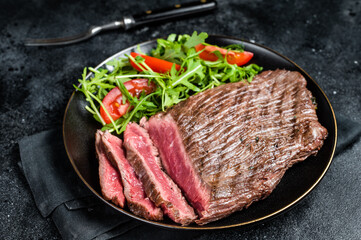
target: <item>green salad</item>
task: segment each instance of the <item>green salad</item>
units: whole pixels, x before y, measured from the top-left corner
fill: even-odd
[[[102,130],[107,130],[121,134],[129,122],[137,122],[144,117],[149,117],[167,109],[191,96],[223,84],[242,81],[251,82],[254,76],[260,72],[263,68],[255,64],[248,64],[254,54],[244,50],[242,45],[232,45],[219,47],[205,43],[209,34],[203,32],[199,34],[195,32],[191,35],[180,35],[172,34],[166,39],[158,39],[156,48],[149,53],[143,53],[139,47],[137,51],[118,59],[114,59],[105,64],[113,71],[103,68],[96,69],[89,67],[84,69],[79,86],[74,86],[77,90],[83,93],[88,103],[86,108],[93,116],[99,122],[103,125]],[[86,78],[89,73],[92,73],[90,77]]]

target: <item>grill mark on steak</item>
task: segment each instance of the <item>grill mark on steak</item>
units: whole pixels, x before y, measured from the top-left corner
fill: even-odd
[[[256,76],[250,85],[242,83],[231,83],[194,95],[187,100],[176,105],[165,114],[161,113],[151,118],[172,116],[177,125],[187,153],[199,175],[210,187],[211,197],[208,208],[200,214],[201,218],[195,222],[203,224],[225,217],[233,212],[249,206],[253,202],[267,197],[273,190],[279,182],[287,169],[295,163],[303,160],[320,149],[328,131],[319,124],[315,110],[311,100],[312,95],[306,88],[306,82],[300,73],[281,70],[275,71],[266,71]]]
[[[124,194],[127,200],[127,204],[131,212],[138,216],[151,220],[159,221],[163,219],[163,214],[160,208],[156,207],[152,201],[146,196],[143,186],[141,182],[138,178],[133,168],[125,157],[122,148],[122,140],[113,135],[106,131],[102,137],[102,141],[105,150],[109,158],[112,162],[118,168],[123,183],[124,189]],[[99,129],[98,132],[102,132]]]
[[[146,130],[135,123],[129,123],[124,133],[124,142],[127,152],[127,157],[141,180],[144,186],[146,192],[149,197],[157,206],[162,207],[163,211],[174,221],[183,225],[183,226],[188,225],[195,220],[197,216],[195,214],[193,208],[190,207],[184,198],[180,190],[170,177],[163,172],[161,168],[157,150],[154,146]]]
[[[97,156],[99,163],[99,177],[102,194],[106,200],[110,200],[115,204],[123,208],[125,203],[125,197],[123,191],[123,187],[119,173],[116,169],[111,163],[105,153],[101,139],[103,134],[101,131],[97,131],[95,137],[96,141],[95,144]]]

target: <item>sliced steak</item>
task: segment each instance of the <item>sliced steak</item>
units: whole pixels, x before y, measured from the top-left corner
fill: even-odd
[[[123,208],[125,203],[125,197],[123,192],[123,188],[120,175],[116,168],[111,164],[103,148],[103,144],[102,144],[101,140],[103,133],[100,131],[96,131],[96,140],[95,145],[96,149],[97,157],[99,161],[99,175],[100,185],[103,197],[107,200],[111,201],[115,204]]]
[[[160,161],[158,157],[158,153],[145,129],[134,123],[129,123],[124,134],[124,145],[127,151],[127,157],[130,162],[143,183],[146,192],[150,199],[158,206],[162,207],[163,211],[174,221],[183,225],[187,225],[194,221],[197,217],[194,212],[193,208],[189,206],[177,185],[173,182],[171,178],[162,171]]]
[[[160,208],[156,207],[152,201],[145,194],[143,186],[141,182],[138,178],[133,168],[125,157],[124,153],[122,149],[122,140],[106,131],[103,135],[102,141],[107,155],[112,162],[119,170],[123,185],[124,185],[124,194],[127,200],[127,204],[129,208],[135,215],[146,218],[146,219],[158,221],[163,219],[163,214]]]
[[[318,152],[327,136],[327,131],[318,121],[314,105],[311,100],[312,95],[306,88],[306,81],[300,73],[282,70],[266,71],[256,76],[250,84],[240,82],[227,84],[206,91],[193,96],[187,100],[176,105],[165,113],[160,113],[154,116],[145,124],[154,142],[159,149],[164,166],[167,172],[182,189],[189,200],[198,211],[201,218],[195,222],[201,225],[224,217],[234,212],[249,206],[254,202],[267,197],[275,188],[280,181],[287,169],[297,162],[305,160],[309,156]],[[195,200],[195,195],[199,195],[199,201]]]
[[[153,117],[147,122],[142,119],[141,123],[148,131],[151,138],[158,149],[164,168],[168,174],[181,189],[188,200],[197,211],[201,218],[203,212],[208,208],[211,196],[210,188],[201,178],[195,169],[186,151],[176,123],[170,115],[167,115],[161,118],[157,117]]]

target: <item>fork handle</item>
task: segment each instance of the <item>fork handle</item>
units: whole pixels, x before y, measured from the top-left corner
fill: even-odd
[[[211,1],[204,0],[200,0],[200,1],[181,4],[177,4],[171,7],[153,10],[148,10],[144,12],[132,16],[124,17],[123,22],[124,20],[124,28],[127,29],[141,25],[146,24],[157,22],[177,19],[178,18],[192,15],[202,13],[216,9],[217,3],[215,0]]]

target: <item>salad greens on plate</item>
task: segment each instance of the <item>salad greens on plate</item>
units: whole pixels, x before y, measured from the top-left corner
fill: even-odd
[[[84,69],[81,80],[79,78],[80,86],[73,86],[85,95],[86,100],[89,104],[86,108],[103,126],[102,130],[114,131],[118,134],[122,133],[129,122],[138,122],[143,117],[149,117],[167,109],[197,93],[228,83],[243,81],[250,83],[255,75],[262,71],[262,67],[255,64],[247,64],[252,57],[254,53],[246,52],[241,45],[231,45],[220,48],[206,43],[207,33],[199,33],[195,32],[191,35],[180,35],[172,34],[166,39],[158,39],[156,48],[147,55],[138,48],[138,53],[132,53],[121,58],[112,60],[106,63],[107,67],[95,69],[90,67]],[[90,77],[86,76],[91,73]]]

